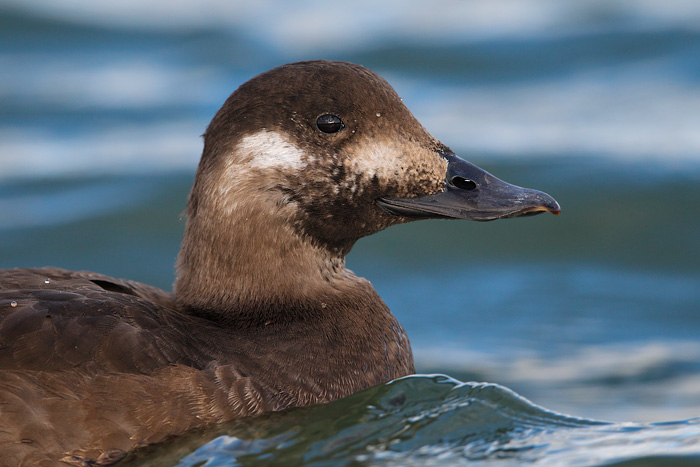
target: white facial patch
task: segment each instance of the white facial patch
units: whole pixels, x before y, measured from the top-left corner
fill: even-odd
[[[220,178],[214,185],[217,191],[216,197],[219,207],[228,215],[252,204],[258,203],[259,208],[266,202],[278,195],[267,189],[281,181],[288,173],[297,174],[307,166],[308,155],[296,146],[282,133],[268,130],[262,130],[256,133],[243,137],[234,148],[232,153],[225,160],[225,166]],[[277,200],[273,200],[272,204],[275,205]]]
[[[399,173],[400,169],[401,152],[398,148],[392,145],[378,143],[373,141],[360,145],[354,153],[354,157],[349,161],[349,165],[353,168],[355,172],[363,174],[366,178],[370,178],[376,175],[382,178],[389,178],[394,177]]]
[[[288,141],[284,135],[274,131],[263,130],[254,134],[245,137],[244,136],[235,149],[242,158],[251,168],[264,169],[277,168],[281,169],[298,171],[304,169],[306,165],[304,158],[304,152]]]
[[[403,196],[407,196],[431,193],[436,193],[444,189],[444,181],[448,162],[435,151],[421,144],[400,138],[380,141],[375,138],[362,140],[349,149],[353,156],[346,163],[354,174],[359,174],[366,180],[376,177],[380,183],[390,183],[398,187]],[[353,193],[357,190],[362,190],[362,185],[357,187],[351,186]]]

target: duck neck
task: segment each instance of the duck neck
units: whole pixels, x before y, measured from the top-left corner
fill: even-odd
[[[222,322],[266,323],[270,321],[307,319],[313,311],[325,309],[329,303],[337,300],[355,297],[364,301],[367,295],[376,295],[368,281],[359,278],[345,267],[344,254],[318,246],[293,230],[291,220],[259,208],[238,206],[235,212],[223,212],[219,209],[204,209],[200,206],[195,213],[190,212],[178,261],[175,294],[177,306],[182,311]]]
[[[345,267],[345,255],[353,244],[351,240],[335,249],[314,241],[302,232],[299,210],[294,202],[285,202],[274,189],[236,175],[236,171],[208,170],[204,157],[188,205],[188,219],[178,262],[175,297],[178,311],[217,322],[219,330],[238,337],[236,347],[250,345],[263,358],[273,352],[280,367],[293,369],[299,374],[313,375],[312,381],[327,381],[330,386],[320,392],[339,397],[356,390],[414,372],[409,341],[403,329],[368,281],[357,277]],[[300,362],[298,356],[310,353],[321,358]],[[206,178],[227,176],[226,180]],[[223,352],[225,345],[216,347]]]

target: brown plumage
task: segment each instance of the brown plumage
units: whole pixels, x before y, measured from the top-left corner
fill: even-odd
[[[55,268],[0,270],[0,464],[5,465],[104,465],[116,462],[130,449],[200,426],[281,409],[330,401],[413,372],[411,348],[403,329],[369,283],[345,268],[344,258],[356,240],[394,224],[427,217],[492,219],[542,211],[559,212],[555,201],[540,192],[512,187],[458,158],[423,129],[387,83],[371,71],[352,64],[320,61],[286,65],[254,78],[232,94],[207,128],[203,153],[187,209],[188,221],[180,255],[174,295],[143,284],[87,272],[73,272]],[[327,113],[343,120],[339,131],[322,131],[316,120]],[[477,191],[462,181],[458,190],[454,177],[475,179]]]

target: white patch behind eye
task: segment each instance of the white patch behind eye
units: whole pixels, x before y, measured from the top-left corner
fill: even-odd
[[[304,159],[304,152],[289,141],[284,135],[274,131],[266,130],[261,131],[243,138],[236,147],[236,151],[246,160],[250,167],[259,169],[278,168],[288,170],[302,170],[307,165]]]

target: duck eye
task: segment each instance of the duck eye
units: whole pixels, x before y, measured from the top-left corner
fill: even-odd
[[[454,176],[451,181],[454,186],[460,189],[464,190],[471,191],[477,188],[477,184],[472,180],[457,176]]]
[[[331,114],[326,114],[319,116],[316,122],[318,129],[327,134],[336,133],[344,129],[345,127],[344,123],[338,116]]]

